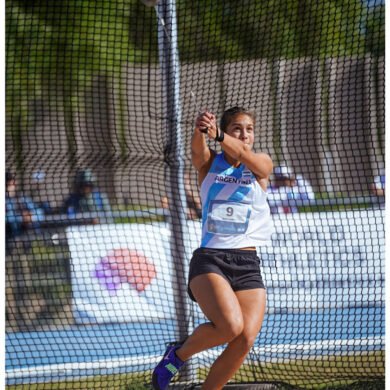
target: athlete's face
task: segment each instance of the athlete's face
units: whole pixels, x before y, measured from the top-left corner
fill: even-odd
[[[254,123],[253,119],[249,116],[245,114],[238,114],[233,117],[226,129],[226,133],[231,136],[242,141],[245,144],[252,148],[254,143]]]

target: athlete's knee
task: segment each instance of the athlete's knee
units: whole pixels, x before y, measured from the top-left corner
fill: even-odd
[[[249,352],[249,351],[252,347],[253,346],[257,336],[257,334],[244,330],[243,331],[235,340],[239,346],[240,349],[244,352]]]
[[[224,324],[216,328],[219,330],[221,335],[222,335],[226,342],[229,342],[233,340],[241,335],[244,329],[244,323],[242,317],[235,317],[237,318],[232,318],[227,321],[224,322]]]

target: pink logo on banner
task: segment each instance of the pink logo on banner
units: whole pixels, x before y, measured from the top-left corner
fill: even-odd
[[[114,296],[123,283],[127,283],[139,293],[143,292],[150,284],[156,276],[156,270],[154,265],[141,253],[134,250],[130,250],[126,248],[120,248],[108,252],[106,256],[101,258],[97,264],[93,273],[94,277],[98,278],[99,282]]]

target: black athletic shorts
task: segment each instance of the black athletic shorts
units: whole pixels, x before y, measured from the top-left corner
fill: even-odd
[[[188,283],[188,294],[193,301],[196,301],[189,286],[192,279],[200,274],[215,273],[221,275],[229,282],[234,292],[235,291],[259,288],[265,289],[260,270],[260,260],[255,250],[225,249],[220,249],[198,248],[193,254],[190,264]]]

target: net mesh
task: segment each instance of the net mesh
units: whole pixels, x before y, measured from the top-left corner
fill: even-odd
[[[231,380],[231,384],[284,383],[300,388],[312,388],[384,378],[384,2],[377,0],[260,1],[234,0],[216,1],[161,0],[155,8],[136,0],[40,1],[6,0],[6,8],[6,342],[6,381],[10,388],[128,389],[150,387],[151,372],[165,349],[165,343],[181,339],[206,319],[186,294],[188,265],[193,251],[200,245],[199,188],[195,171],[191,166],[191,139],[196,112],[207,108],[219,117],[225,109],[239,104],[257,113],[255,150],[267,152],[275,162],[268,197],[275,226],[272,245],[258,248],[267,294],[267,308],[263,327],[242,367]],[[194,356],[174,382],[187,389],[202,382],[221,348],[214,348]],[[221,149],[212,141],[210,148]]]

